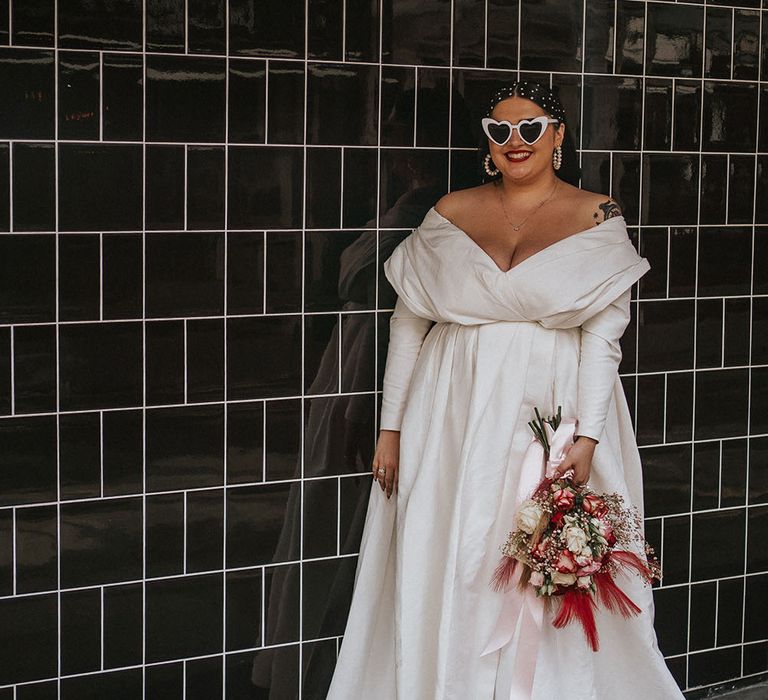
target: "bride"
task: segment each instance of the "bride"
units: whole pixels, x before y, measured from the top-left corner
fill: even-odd
[[[493,94],[481,126],[487,138],[486,183],[442,197],[384,264],[385,274],[399,296],[390,322],[390,341],[384,377],[380,432],[372,467],[373,479],[348,620],[327,700],[549,700],[560,696],[578,700],[663,700],[683,697],[665,664],[653,630],[653,592],[636,577],[624,576],[619,583],[642,611],[630,620],[598,610],[596,618],[601,644],[597,653],[587,646],[577,623],[556,630],[546,615],[538,633],[522,620],[500,647],[487,651],[508,592],[496,592],[489,586],[507,532],[512,526],[521,481],[520,464],[532,436],[527,424],[536,406],[546,415],[562,405],[562,414],[576,419],[575,440],[558,469],[599,492],[617,492],[642,512],[642,467],[619,374],[620,340],[629,322],[631,286],[651,268],[629,241],[624,217],[614,199],[577,188],[578,170],[562,104],[547,87],[538,83],[518,82]],[[533,645],[535,663],[521,672],[519,650]]]

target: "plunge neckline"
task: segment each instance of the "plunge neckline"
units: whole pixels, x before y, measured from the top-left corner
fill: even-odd
[[[590,228],[575,232],[548,245],[512,266],[507,271],[503,270],[489,254],[465,231],[444,216],[433,206],[431,209],[439,218],[454,228],[477,250],[489,261],[498,273],[506,276],[527,262],[573,237],[593,231],[610,222],[620,219],[624,219],[624,215],[619,215],[605,220]]]

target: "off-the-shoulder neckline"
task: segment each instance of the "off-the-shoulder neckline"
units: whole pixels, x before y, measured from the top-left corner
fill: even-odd
[[[596,230],[612,222],[617,222],[624,219],[623,215],[611,217],[588,229],[573,233],[548,245],[512,266],[506,271],[500,268],[494,259],[465,231],[444,216],[433,206],[429,211],[434,213],[443,221],[458,231],[470,244],[473,248],[481,253],[488,262],[490,262],[498,273],[504,275],[508,275],[536,257],[562,244],[575,236],[583,235]]]

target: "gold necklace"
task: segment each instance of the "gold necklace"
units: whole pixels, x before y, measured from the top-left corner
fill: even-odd
[[[516,225],[510,219],[505,206],[503,197],[501,193],[501,189],[498,190],[501,201],[502,209],[507,220],[514,230],[518,231],[531,216],[548,201],[552,198],[559,184],[560,180],[556,179],[555,185],[550,195],[539,204],[520,224]]]

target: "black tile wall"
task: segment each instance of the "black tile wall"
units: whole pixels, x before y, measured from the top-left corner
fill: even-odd
[[[134,0],[106,3],[0,1],[0,597],[0,700],[325,697],[346,619],[367,503],[393,292],[382,274],[382,262],[444,192],[477,184],[476,125],[490,90],[522,76],[558,86],[580,152],[583,187],[617,197],[628,221],[631,240],[653,267],[633,290],[632,321],[623,338],[620,371],[644,464],[646,534],[661,556],[664,579],[654,586],[659,642],[675,679],[693,695],[727,682],[748,682],[768,673],[768,556],[768,86],[768,5],[757,0],[677,3],[627,0],[468,2],[433,4],[228,0]]]

